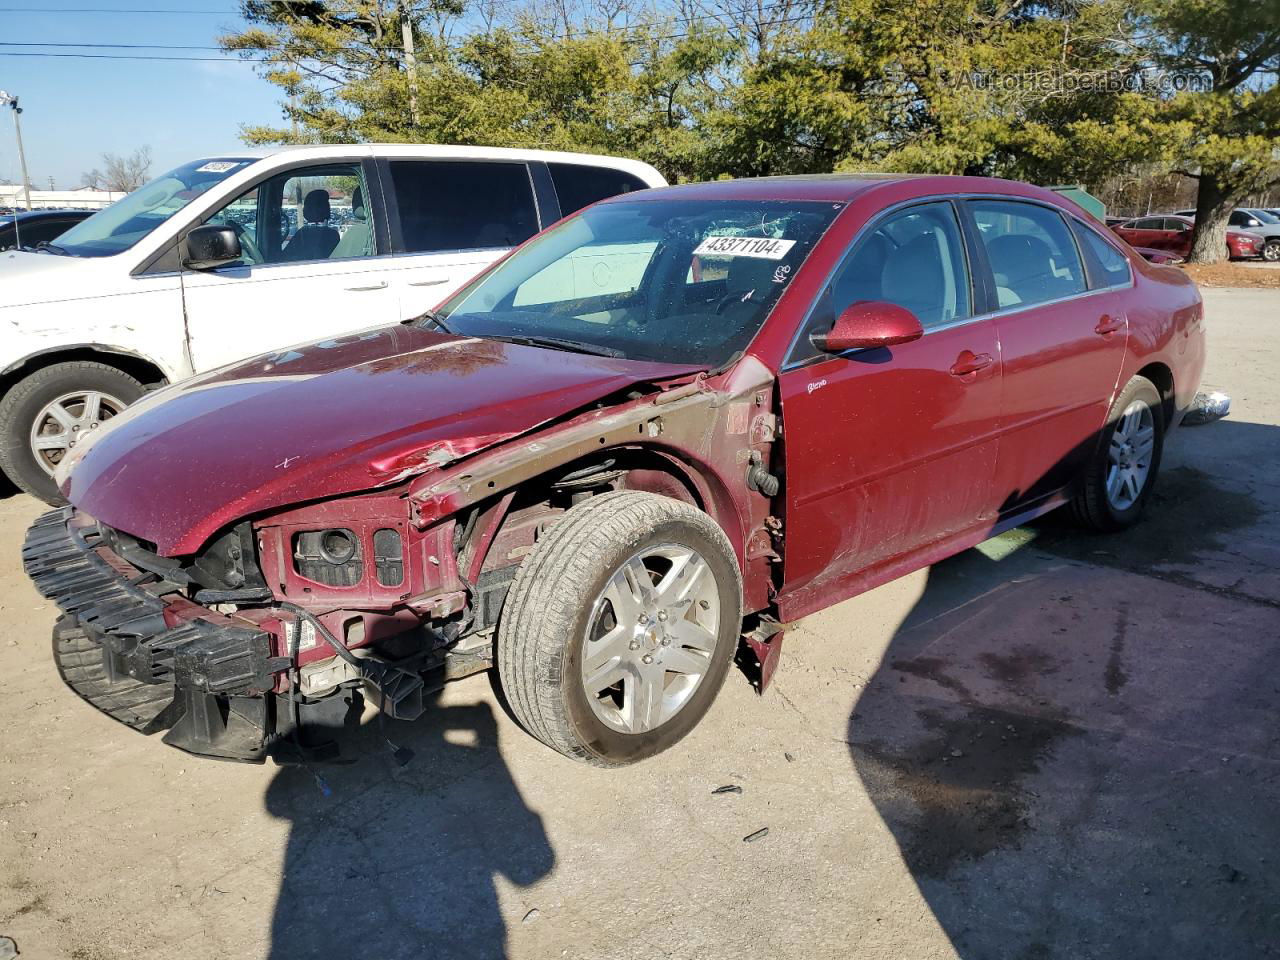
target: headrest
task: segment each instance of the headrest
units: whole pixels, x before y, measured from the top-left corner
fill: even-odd
[[[919,235],[901,247],[889,257],[882,274],[882,294],[885,300],[906,306],[918,315],[923,323],[931,319],[930,311],[940,309],[943,300],[945,280],[940,259],[937,239],[931,231]]]
[[[1022,234],[1009,234],[993,239],[988,245],[988,253],[994,270],[1005,275],[1011,286],[1028,279],[1043,277],[1050,274],[1052,254],[1050,247],[1038,237]]]
[[[314,189],[306,194],[303,207],[303,216],[305,221],[309,223],[322,223],[327,222],[330,216],[330,200],[327,191],[323,189]]]
[[[356,219],[363,220],[368,216],[364,204],[362,192],[362,188],[357,186],[353,192],[352,197],[352,209],[353,215]]]

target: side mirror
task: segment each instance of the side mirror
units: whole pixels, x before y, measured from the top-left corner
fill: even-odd
[[[242,255],[241,245],[237,234],[232,227],[217,225],[204,225],[191,230],[187,235],[185,241],[186,252],[182,262],[185,267],[196,270],[205,270],[214,268],[240,259]]]
[[[850,305],[839,315],[830,331],[824,335],[814,334],[812,340],[819,350],[830,353],[840,353],[851,349],[885,347],[910,342],[921,338],[924,332],[921,323],[911,311],[899,305],[881,301],[859,301]]]

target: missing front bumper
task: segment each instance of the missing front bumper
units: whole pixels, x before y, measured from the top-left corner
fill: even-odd
[[[149,735],[165,730],[164,742],[189,752],[222,759],[256,762],[265,759],[274,743],[273,673],[288,663],[270,656],[271,638],[266,632],[230,623],[210,610],[175,623],[167,596],[177,596],[177,585],[124,575],[99,554],[95,527],[72,525],[73,510],[65,508],[43,515],[29,530],[23,549],[24,567],[40,592],[56,603],[65,615],[54,627],[53,653],[63,679],[79,696],[116,720]]]

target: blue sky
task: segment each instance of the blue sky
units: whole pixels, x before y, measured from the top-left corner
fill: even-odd
[[[15,53],[83,53],[221,58],[216,50],[182,51],[13,46],[18,43],[99,44],[145,44],[215,46],[217,35],[242,24],[234,0],[0,0],[0,88],[20,97],[22,132],[33,188],[47,189],[51,175],[59,189],[78,186],[83,172],[101,165],[101,153],[127,153],[144,144],[152,147],[154,175],[199,155],[238,146],[240,124],[282,124],[278,91],[257,76],[252,66],[227,57],[216,62],[175,62],[11,56]],[[17,181],[20,175],[10,111],[0,109],[0,181]],[[182,11],[177,13],[123,13],[141,9]]]

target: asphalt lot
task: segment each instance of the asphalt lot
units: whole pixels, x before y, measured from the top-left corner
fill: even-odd
[[[572,764],[519,732],[480,676],[453,686],[423,722],[386,725],[385,735],[416,755],[399,767],[375,723],[348,742],[356,762],[319,771],[198,761],[111,722],[61,686],[48,653],[53,612],[22,576],[17,549],[40,504],[15,494],[0,502],[0,931],[15,939],[24,957],[82,960],[165,958],[728,958],[1245,958],[1280,953],[1280,492],[1274,478],[1280,459],[1280,291],[1207,290],[1212,355],[1205,382],[1233,394],[1230,420],[1180,431],[1168,446],[1155,508],[1141,527],[1117,537],[1087,536],[1052,518],[805,620],[789,634],[775,686],[762,698],[735,672],[706,722],[677,749],[643,765],[610,773]],[[740,784],[743,793],[711,794],[722,784]]]

